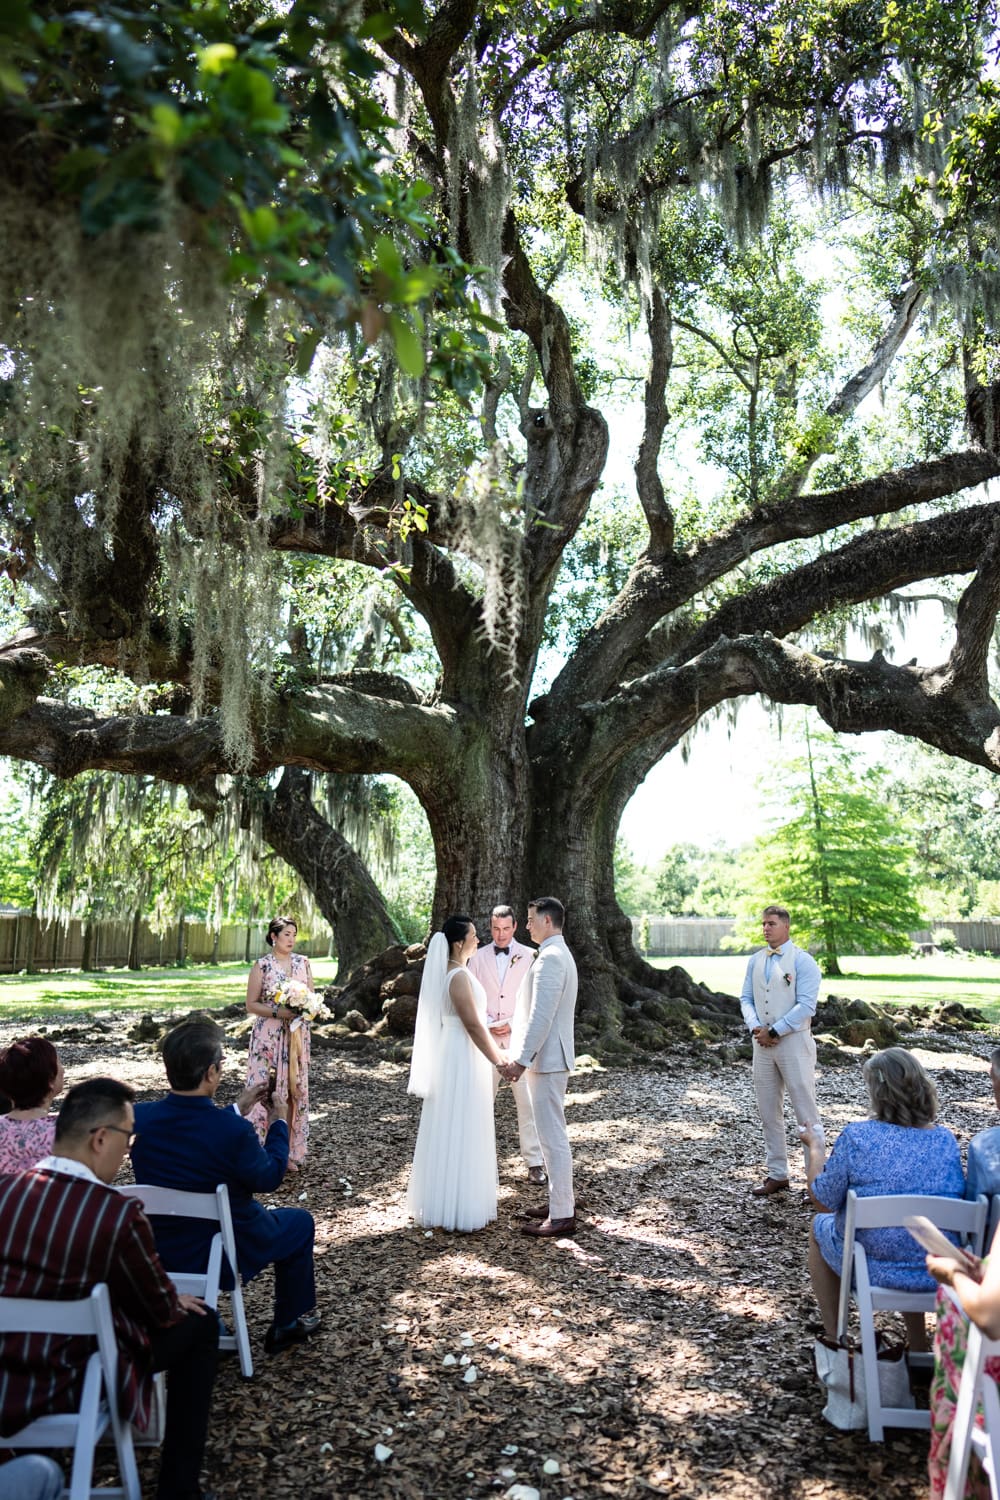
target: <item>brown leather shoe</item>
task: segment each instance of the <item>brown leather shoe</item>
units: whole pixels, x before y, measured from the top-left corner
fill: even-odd
[[[528,1182],[536,1186],[543,1186],[547,1184],[548,1180],[546,1170],[543,1165],[529,1167],[527,1177]]]
[[[752,1196],[768,1196],[789,1189],[789,1179],[775,1179],[769,1176],[758,1186],[751,1189]]]
[[[518,1217],[526,1219],[543,1221],[549,1217],[549,1207],[547,1203],[536,1205],[523,1209]]]
[[[539,1223],[529,1223],[521,1226],[521,1233],[533,1237],[555,1237],[570,1236],[576,1233],[576,1220],[575,1215],[567,1218],[555,1219],[547,1218]]]

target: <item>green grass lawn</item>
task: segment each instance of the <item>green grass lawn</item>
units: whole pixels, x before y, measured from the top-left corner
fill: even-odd
[[[120,969],[89,973],[74,971],[0,977],[0,1021],[25,1021],[100,1012],[173,1007],[220,1007],[242,999],[245,995],[248,966],[241,963],[166,969],[149,969],[136,972]],[[314,959],[310,961],[316,982],[329,984],[337,968],[336,960]]]
[[[939,956],[912,959],[907,956],[850,956],[840,959],[844,977],[824,979],[820,993],[884,1003],[947,1003],[955,1001],[980,1008],[991,1021],[1000,1023],[1000,958],[973,955]],[[656,958],[649,961],[658,969],[677,965],[685,968],[694,979],[722,992],[738,995],[742,987],[747,961],[745,954]]]

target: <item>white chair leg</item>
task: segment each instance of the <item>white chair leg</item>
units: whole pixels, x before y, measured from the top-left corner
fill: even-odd
[[[995,1380],[983,1371],[980,1382],[984,1415],[984,1430],[977,1445],[983,1449],[983,1462],[989,1481],[992,1500],[1000,1500],[1000,1483],[998,1479],[998,1459],[1000,1455],[1000,1394]]]
[[[241,1372],[244,1378],[250,1379],[253,1374],[253,1361],[240,1280],[237,1279],[231,1293],[231,1310]]]
[[[99,1354],[94,1354],[88,1359],[78,1413],[78,1420],[72,1464],[69,1492],[70,1500],[90,1500],[92,1489],[92,1480],[95,1449],[98,1440],[102,1389],[102,1366]]]
[[[972,1442],[972,1429],[975,1419],[977,1396],[984,1359],[982,1334],[978,1328],[969,1324],[966,1356],[963,1366],[953,1422],[951,1444],[944,1500],[964,1500]]]

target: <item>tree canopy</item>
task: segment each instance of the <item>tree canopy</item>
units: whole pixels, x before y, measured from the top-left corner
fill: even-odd
[[[813,706],[836,732],[894,729],[994,772],[1000,767],[1000,717],[987,677],[1000,589],[1000,508],[979,488],[1000,474],[995,412],[996,235],[991,5],[818,0],[509,7],[470,0],[354,11],[212,4],[23,8],[5,34],[0,181],[9,233],[2,268],[6,568],[24,623],[0,653],[0,751],[69,777],[90,769],[152,776],[225,797],[230,778],[392,774],[412,787],[429,821],[437,863],[434,916],[552,890],[566,898],[585,977],[582,1020],[605,1039],[656,1040],[673,995],[705,1000],[679,973],[661,976],[640,962],[613,890],[613,852],[621,811],[649,769],[706,715],[748,694]],[[893,620],[927,581],[958,599],[954,645],[944,662],[891,661]],[[344,643],[330,623],[350,589],[369,594],[381,623],[378,650]],[[632,494],[606,478],[632,449],[621,391],[640,393]],[[65,674],[85,663],[109,674],[103,701],[83,700]],[[290,845],[316,845],[295,821],[320,815],[307,794],[287,801]],[[846,654],[852,624],[879,648],[865,661]]]

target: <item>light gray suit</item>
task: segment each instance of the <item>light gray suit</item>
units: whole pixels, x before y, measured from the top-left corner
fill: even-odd
[[[525,1070],[535,1123],[549,1179],[549,1212],[552,1219],[568,1219],[574,1214],[573,1167],[565,1120],[564,1103],[567,1082],[575,1060],[574,1019],[578,985],[575,961],[560,933],[544,940],[530,972],[530,989],[526,984],[519,994],[510,1053]]]
[[[500,1050],[509,1056],[508,1046],[513,1037],[506,1036],[505,1028],[512,1025],[517,1005],[517,996],[527,989],[528,974],[535,958],[535,950],[512,939],[510,946],[510,959],[507,963],[502,983],[499,976],[495,948],[492,941],[479,948],[469,961],[468,968],[484,987],[487,997],[487,1024]],[[543,1166],[543,1157],[536,1130],[526,1080],[522,1078],[512,1086],[518,1122],[519,1142],[522,1157],[529,1168]],[[501,1076],[494,1070],[494,1098]]]

